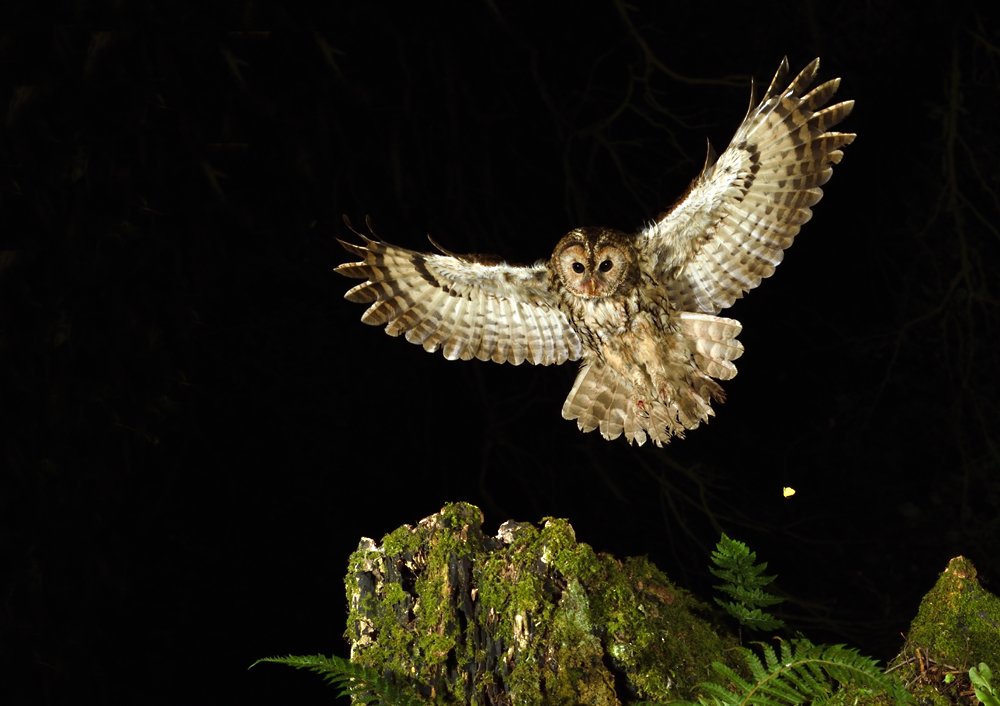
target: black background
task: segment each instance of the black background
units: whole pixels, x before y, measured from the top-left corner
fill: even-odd
[[[333,3],[319,18],[236,0],[217,10],[124,6],[124,29],[108,32],[84,2],[58,27],[1,34],[0,330],[2,435],[0,660],[13,671],[0,682],[3,703],[328,703],[332,694],[314,677],[273,666],[245,669],[261,655],[322,652],[344,654],[344,562],[361,536],[376,537],[461,498],[483,508],[489,533],[504,519],[570,518],[581,541],[618,554],[647,554],[680,583],[708,597],[707,555],[721,530],[749,542],[779,577],[789,623],[815,639],[847,642],[882,660],[893,656],[919,600],[951,556],[967,554],[995,593],[1000,582],[998,311],[999,32],[975,5],[803,2],[777,6],[607,2],[540,13],[527,3]],[[821,55],[821,78],[844,77],[839,97],[858,100],[843,128],[859,134],[776,276],[726,313],[743,321],[745,353],[715,421],[662,450],[582,434],[558,414],[575,369],[450,362],[358,322],[363,309],[341,299],[350,282],[330,270],[347,258],[335,241],[370,214],[381,238],[426,250],[425,233],[458,252],[493,252],[522,263],[545,257],[565,230],[585,223],[634,229],[676,199],[702,164],[706,136],[721,150],[745,113],[751,76],[765,84],[785,53],[796,68]],[[232,30],[192,29],[209,19]]]

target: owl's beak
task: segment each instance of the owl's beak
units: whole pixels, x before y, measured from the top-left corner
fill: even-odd
[[[598,289],[598,283],[595,277],[589,276],[580,281],[579,288],[585,297],[595,297]]]

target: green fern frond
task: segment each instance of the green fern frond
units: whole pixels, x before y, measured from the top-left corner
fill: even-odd
[[[763,574],[768,566],[766,562],[757,563],[755,552],[750,551],[745,543],[732,539],[723,533],[711,556],[714,567],[709,568],[710,572],[724,582],[714,587],[732,600],[715,599],[728,613],[742,625],[753,630],[773,630],[783,626],[784,622],[762,609],[780,603],[782,599],[769,593],[764,589],[777,577]]]
[[[750,679],[744,678],[728,666],[716,662],[711,666],[722,681],[702,684],[699,703],[714,706],[782,706],[811,703],[828,698],[838,686],[851,685],[870,688],[889,695],[898,703],[908,703],[909,696],[898,682],[883,673],[876,662],[843,645],[815,645],[805,639],[781,643],[779,654],[771,645],[761,644],[762,659],[748,648],[741,648],[744,660],[751,675]]]
[[[272,657],[259,659],[251,665],[251,669],[259,663],[276,663],[311,671],[319,675],[328,683],[338,689],[338,696],[350,696],[354,704],[394,706],[425,706],[427,702],[419,698],[410,690],[391,683],[382,675],[375,671],[336,656],[313,655],[297,656],[290,655],[283,657]]]
[[[723,607],[729,615],[735,619],[743,626],[751,630],[760,631],[776,630],[784,626],[784,622],[759,608],[749,609],[744,603],[726,602],[716,599],[717,603]]]

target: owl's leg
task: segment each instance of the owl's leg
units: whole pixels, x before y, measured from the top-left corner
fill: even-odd
[[[645,385],[636,385],[637,390],[646,389],[643,407],[651,412],[651,417],[664,418],[669,435],[682,436],[686,429],[694,429],[715,415],[711,403],[724,401],[726,395],[716,379],[725,380],[735,376],[736,369],[732,362],[742,353],[743,347],[736,338],[741,328],[737,321],[703,314],[681,313],[677,319],[678,329],[670,336],[666,337],[658,356],[646,360],[642,368],[648,379]]]
[[[674,436],[683,437],[686,430],[695,429],[703,423],[707,423],[715,414],[711,403],[724,401],[725,395],[721,386],[694,365],[689,363],[683,370],[668,371],[666,375],[654,376],[655,389],[657,396],[656,406],[661,412],[661,416],[665,418],[669,433]]]

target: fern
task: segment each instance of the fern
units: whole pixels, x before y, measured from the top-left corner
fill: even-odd
[[[393,684],[377,672],[336,656],[308,655],[304,656],[270,657],[257,660],[251,667],[261,663],[274,663],[283,664],[299,669],[306,669],[320,675],[326,681],[338,689],[338,696],[349,696],[354,704],[394,706],[425,706],[426,701],[418,698],[411,690]]]
[[[751,676],[748,680],[726,665],[714,661],[712,666],[714,671],[727,682],[728,686],[710,682],[701,685],[702,694],[698,703],[713,706],[780,706],[820,702],[830,697],[838,685],[850,685],[869,688],[889,695],[897,703],[910,703],[910,697],[897,681],[883,673],[876,662],[843,645],[814,645],[806,639],[780,643],[780,654],[770,645],[761,645],[763,660],[748,648],[740,648]]]
[[[710,572],[724,582],[714,587],[733,600],[725,601],[716,597],[716,602],[744,627],[755,631],[773,630],[782,627],[785,623],[762,609],[783,602],[780,598],[764,590],[776,577],[764,575],[767,566],[766,562],[756,563],[756,553],[749,550],[748,546],[742,542],[731,539],[724,532],[711,555],[715,567],[710,567]]]

